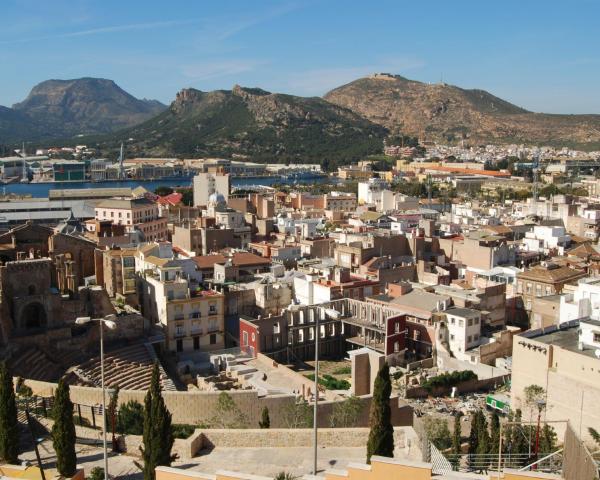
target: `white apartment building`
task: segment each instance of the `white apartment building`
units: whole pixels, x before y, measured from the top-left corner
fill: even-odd
[[[566,232],[566,228],[559,226],[534,226],[533,231],[527,232],[522,241],[524,250],[531,252],[537,252],[547,254],[554,250],[559,255],[563,255],[566,247],[570,246],[571,238]]]
[[[448,332],[448,343],[450,351],[459,359],[463,359],[463,354],[468,350],[476,347],[480,344],[481,328],[481,312],[468,308],[463,308],[453,307],[444,311],[446,318],[446,325]]]
[[[600,277],[586,277],[578,280],[578,284],[574,291],[566,293],[561,296],[559,308],[559,321],[562,323],[587,317],[589,317],[595,320],[600,320]]]
[[[213,194],[217,193],[222,195],[227,203],[230,190],[230,178],[229,174],[219,173],[199,173],[193,180],[193,188],[194,206],[207,206],[209,202],[209,197]]]

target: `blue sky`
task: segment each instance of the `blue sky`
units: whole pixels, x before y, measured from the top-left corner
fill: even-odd
[[[344,0],[239,0],[162,0],[76,1],[56,0],[0,0],[0,105],[10,105],[23,99],[34,84],[49,78],[103,77],[112,79],[133,95],[170,102],[179,88],[190,87],[206,90],[231,88],[235,84],[300,95],[321,95],[331,88],[376,71],[386,71],[427,82],[443,81],[467,88],[482,88],[527,109],[556,113],[600,113],[600,2],[595,0],[414,1]]]

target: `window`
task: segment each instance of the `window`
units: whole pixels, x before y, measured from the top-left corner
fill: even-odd
[[[199,350],[200,348],[200,337],[194,337],[193,340],[193,349],[195,350]],[[245,331],[244,333],[247,335],[247,334]],[[247,341],[247,336],[246,339]]]
[[[177,352],[182,352],[183,350],[183,340],[179,339],[178,341],[177,339],[176,346]]]
[[[472,341],[472,336],[468,336],[467,339],[467,343],[471,343]]]
[[[465,320],[461,319],[459,321],[459,327],[464,327],[464,321]]]
[[[396,322],[395,325],[395,334],[400,333],[400,322]]]
[[[477,325],[480,323],[480,319],[479,318],[475,318],[474,320],[474,324]]]
[[[469,327],[473,326],[473,320],[474,319],[470,318],[468,320],[468,325]]]
[[[532,284],[528,282],[526,285],[526,292],[527,294],[531,294],[532,286]]]
[[[451,325],[455,325],[455,318],[451,317],[450,319],[450,323]]]
[[[215,345],[217,342],[217,338],[216,334],[211,334],[209,337],[209,341],[210,345]]]
[[[400,345],[398,341],[394,342],[394,351],[395,353],[399,352],[400,348]]]
[[[594,332],[593,335],[593,341],[596,343],[600,342],[600,332]]]
[[[455,335],[451,334],[450,336],[450,340],[453,341],[455,340]]]

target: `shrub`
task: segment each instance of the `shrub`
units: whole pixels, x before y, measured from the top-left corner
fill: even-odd
[[[346,375],[351,374],[351,367],[349,366],[345,366],[337,369],[332,373],[335,375]]]
[[[463,382],[478,379],[477,375],[472,371],[467,370],[463,371],[456,371],[448,373],[444,373],[428,379],[421,385],[429,391],[438,388],[450,388]]]
[[[104,480],[104,469],[101,467],[95,467],[90,471],[90,474],[87,478],[87,480]]]
[[[330,375],[325,374],[319,378],[318,384],[324,387],[329,390],[346,390],[350,389],[350,383],[346,380],[342,379],[338,379]],[[313,374],[308,374],[304,376],[313,382],[316,376]]]
[[[173,424],[171,428],[174,437],[180,439],[185,439],[190,437],[194,432],[196,428],[194,425],[184,424]]]
[[[117,429],[121,434],[142,435],[143,431],[144,415],[144,408],[138,401],[131,400],[121,407],[118,412],[117,419]]]

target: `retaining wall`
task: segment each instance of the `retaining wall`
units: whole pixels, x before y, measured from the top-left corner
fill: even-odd
[[[172,414],[173,423],[190,424],[195,425],[210,424],[215,412],[220,392],[184,391],[162,391],[166,406]],[[253,390],[235,390],[227,392],[235,402],[238,408],[249,420],[248,427],[257,427],[264,407],[268,408],[272,428],[283,428],[288,427],[285,420],[286,412],[297,402],[294,395],[278,395],[259,397],[257,392]],[[94,387],[70,386],[70,399],[74,404],[89,405],[98,405],[102,403],[102,390]],[[392,423],[397,426],[405,426],[412,425],[412,408],[402,400],[398,398],[391,398],[390,403],[392,411]],[[53,396],[56,384],[31,380],[24,381],[32,390],[34,394],[41,396]],[[330,427],[330,417],[336,401],[319,402],[319,427]],[[121,390],[119,394],[119,406],[131,400],[144,404],[145,391]],[[368,426],[368,419],[371,400],[370,396],[360,397],[363,405],[362,410],[356,419],[355,427]],[[91,421],[91,409],[82,408],[82,416]]]

